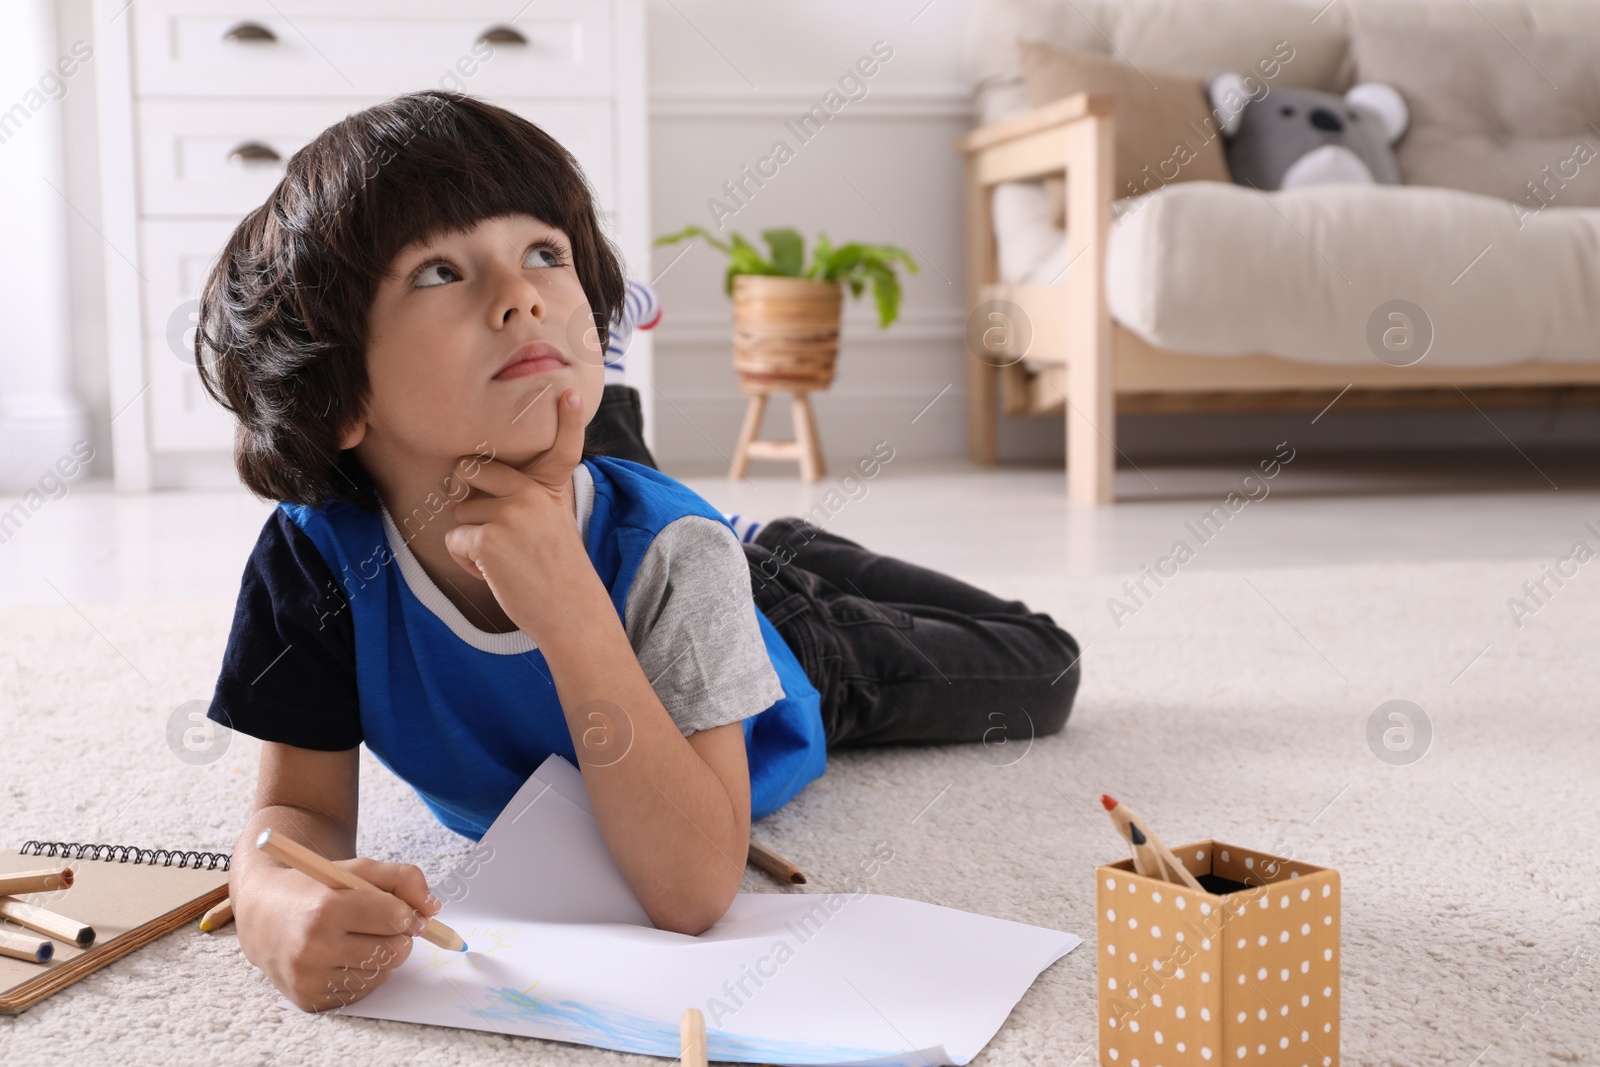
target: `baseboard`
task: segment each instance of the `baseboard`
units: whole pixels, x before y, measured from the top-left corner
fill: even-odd
[[[37,488],[41,478],[61,477],[59,464],[81,465],[87,440],[87,419],[82,407],[73,400],[52,394],[9,394],[0,398],[0,493],[18,493]]]

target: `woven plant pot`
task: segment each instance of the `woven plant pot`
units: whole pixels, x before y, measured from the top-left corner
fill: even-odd
[[[826,389],[833,379],[841,321],[842,292],[840,283],[761,275],[737,275],[734,280],[734,365],[743,393],[750,395],[778,390],[803,391]]]

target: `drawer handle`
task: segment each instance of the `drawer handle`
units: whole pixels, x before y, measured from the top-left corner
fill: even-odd
[[[251,141],[241,144],[233,149],[227,157],[230,163],[237,165],[252,165],[275,164],[282,161],[281,155],[270,146],[260,142]]]
[[[224,33],[223,40],[238,43],[275,43],[277,39],[276,35],[269,29],[259,23],[246,21],[235,25]]]
[[[484,42],[494,45],[503,45],[507,44],[524,45],[528,43],[527,39],[519,30],[503,24],[492,27],[484,32],[477,38],[477,42]]]

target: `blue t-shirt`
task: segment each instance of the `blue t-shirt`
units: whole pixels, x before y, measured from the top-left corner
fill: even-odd
[[[445,826],[477,840],[537,766],[552,752],[579,763],[544,655],[520,631],[496,636],[489,647],[478,647],[458,635],[413,589],[401,566],[418,566],[408,550],[395,551],[382,514],[369,513],[351,502],[315,508],[280,503],[269,518],[245,569],[229,642],[209,712],[210,718],[262,739],[318,750],[343,750],[364,742],[377,758],[412,786]],[[621,619],[639,562],[662,527],[688,514],[727,520],[692,490],[647,466],[604,456],[583,461],[593,487],[584,531],[585,548]],[[826,759],[819,696],[793,652],[765,616],[753,605],[768,656],[782,686],[783,698],[743,721],[750,770],[752,818],[774,812],[824,771]]]

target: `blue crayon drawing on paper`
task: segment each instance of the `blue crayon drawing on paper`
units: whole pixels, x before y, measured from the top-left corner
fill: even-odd
[[[485,1020],[536,1025],[574,1042],[617,1050],[676,1058],[680,1051],[679,1025],[636,1015],[616,1007],[567,1001],[549,1002],[529,992],[504,987],[485,991],[490,1000],[482,1009],[458,1005],[460,1011]],[[902,1049],[865,1048],[741,1038],[721,1031],[707,1031],[707,1058],[720,1061],[801,1064],[875,1061],[887,1067],[927,1063],[921,1055]]]

